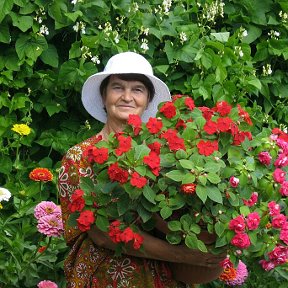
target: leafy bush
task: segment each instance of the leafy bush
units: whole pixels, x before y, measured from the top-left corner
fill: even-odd
[[[287,73],[288,45],[288,4],[286,0],[240,1],[206,1],[114,0],[110,1],[98,0],[3,0],[0,4],[0,111],[0,186],[9,189],[13,196],[8,203],[2,203],[1,218],[2,231],[0,249],[5,261],[0,264],[0,283],[10,287],[34,287],[37,280],[50,276],[52,270],[59,276],[66,248],[63,240],[57,240],[44,255],[32,261],[41,237],[36,230],[33,208],[40,201],[49,199],[57,202],[56,180],[44,186],[41,192],[39,186],[28,178],[29,172],[36,167],[48,167],[56,177],[62,154],[74,144],[99,131],[101,125],[86,113],[80,104],[80,92],[82,84],[88,76],[102,69],[110,56],[118,52],[130,50],[142,53],[151,63],[157,75],[167,83],[172,92],[193,95],[195,103],[209,105],[219,100],[245,105],[258,130],[263,126],[285,126],[288,120],[287,99],[288,77]],[[31,129],[31,133],[22,136],[11,130],[14,124],[27,124]],[[29,280],[24,272],[29,270],[34,275]],[[64,280],[54,276],[58,283]],[[46,255],[49,260],[41,259]],[[49,265],[48,271],[44,264]]]

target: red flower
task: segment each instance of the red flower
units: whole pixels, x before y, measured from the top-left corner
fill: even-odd
[[[218,150],[218,144],[217,140],[213,141],[209,141],[209,140],[206,141],[202,140],[201,139],[197,145],[198,150],[199,154],[207,156],[211,155],[213,152]]]
[[[250,238],[249,238],[248,234],[244,233],[238,233],[232,238],[231,243],[231,244],[239,248],[244,249],[248,248],[251,244]]]
[[[238,114],[247,124],[251,126],[252,124],[253,126],[253,124],[249,115],[246,111],[242,109],[242,107],[238,104],[237,103],[238,110]]]
[[[121,224],[119,220],[116,220],[114,221],[110,224],[108,234],[111,240],[115,243],[119,243],[121,242],[121,238],[120,236],[122,232],[120,229],[120,224]]]
[[[129,227],[125,228],[123,232],[120,235],[120,240],[125,243],[127,243],[132,240],[134,239],[134,234],[133,230]]]
[[[208,120],[205,124],[203,128],[206,133],[210,135],[216,133],[217,131],[217,127],[218,129],[217,123],[211,120]]]
[[[141,127],[142,121],[139,115],[135,114],[130,114],[128,117],[128,121],[127,123],[133,127],[133,131],[135,136],[137,136],[141,130]]]
[[[168,141],[171,139],[175,138],[176,136],[177,138],[177,131],[172,129],[168,129],[167,131],[161,134],[161,138],[163,138],[167,140]]]
[[[86,148],[83,153],[83,157],[86,158],[91,163],[96,162],[94,163],[102,164],[107,161],[109,154],[108,155],[109,151],[107,148],[101,147],[103,148],[98,148],[92,145]]]
[[[160,167],[160,158],[155,152],[151,151],[148,156],[144,156],[143,159],[143,163],[144,163],[149,166],[149,167],[154,175],[157,176],[159,175]]]
[[[135,233],[134,232],[134,237],[133,248],[137,250],[140,249],[140,248],[142,244],[144,239],[143,236],[139,235],[141,234]]]
[[[212,109],[219,113],[222,117],[228,115],[230,112],[232,108],[231,105],[230,105],[225,101],[220,101],[218,102],[217,102],[215,107],[216,108]]]
[[[185,144],[184,143],[184,139],[182,138],[180,138],[176,136],[172,138],[169,138],[168,143],[169,149],[172,151],[177,151],[183,149],[181,150],[186,150]]]
[[[42,246],[38,248],[37,252],[39,253],[43,253],[47,248],[47,246]]]
[[[162,144],[156,141],[152,143],[147,145],[151,150],[152,151],[156,153],[158,156],[160,153],[160,151]]]
[[[228,132],[230,129],[233,122],[229,117],[226,117],[222,118],[218,118],[217,121],[217,127],[219,131],[224,132]]]
[[[211,119],[214,114],[213,110],[209,108],[204,106],[205,107],[197,107],[202,113],[203,116],[206,120],[207,121]]]
[[[141,177],[137,172],[133,172],[132,175],[131,179],[130,180],[131,185],[137,187],[137,188],[141,188],[145,186],[147,183],[147,179],[145,177]]]
[[[94,214],[93,212],[89,210],[84,210],[86,211],[81,212],[79,218],[75,220],[77,221],[79,230],[81,230],[83,232],[90,230],[91,225],[94,223],[95,219]]]
[[[115,151],[115,152],[117,156],[121,156],[123,153],[128,152],[131,148],[132,144],[132,140],[131,136],[126,137],[122,135],[118,135],[117,138],[117,139],[119,142],[118,147]]]
[[[175,107],[173,102],[166,102],[159,110],[159,112],[163,113],[163,115],[167,118],[173,118],[176,114],[176,107]]]
[[[175,126],[176,129],[179,129],[181,127],[185,129],[187,126],[184,120],[180,119],[179,119]]]
[[[189,194],[191,194],[195,193],[196,189],[196,186],[198,186],[194,183],[190,183],[188,184],[182,184],[180,188],[182,192]]]
[[[162,129],[163,125],[162,121],[156,118],[150,117],[146,125],[146,126],[151,134],[156,134]]]
[[[185,104],[191,111],[195,108],[195,104],[193,99],[189,97],[185,98]]]
[[[85,206],[85,201],[83,197],[84,193],[84,191],[80,189],[76,189],[72,195],[71,198],[72,201],[68,204],[68,207],[69,211],[73,213],[73,212],[77,211],[81,212]]]
[[[244,141],[246,137],[250,140],[252,139],[252,136],[250,132],[246,131],[239,131],[233,135],[233,143],[231,144],[235,145],[239,145]]]
[[[183,97],[185,95],[179,94],[174,95],[172,97],[172,101],[174,102],[178,99]]]
[[[119,183],[123,184],[127,182],[128,180],[129,175],[128,171],[127,171],[123,169],[118,166],[118,163],[113,163],[115,164],[111,164],[108,168],[108,175],[110,179],[110,180],[119,182]]]
[[[42,182],[52,181],[53,179],[53,175],[50,171],[49,169],[45,168],[34,168],[29,174],[29,178],[34,181],[44,181]]]

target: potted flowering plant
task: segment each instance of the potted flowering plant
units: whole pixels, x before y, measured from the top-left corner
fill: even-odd
[[[192,98],[184,95],[176,95],[171,102],[163,103],[160,107],[156,118],[150,118],[147,123],[141,123],[141,119],[136,115],[130,115],[127,127],[122,133],[110,135],[108,141],[100,141],[94,146],[89,146],[83,155],[85,160],[90,162],[94,170],[94,179],[83,178],[81,182],[81,190],[76,190],[72,196],[70,221],[84,231],[90,229],[90,225],[95,223],[102,231],[108,231],[112,240],[119,244],[118,254],[126,243],[132,241],[135,249],[140,249],[143,240],[138,232],[139,228],[149,231],[156,228],[163,231],[166,240],[172,244],[185,243],[190,249],[198,249],[203,252],[212,251],[216,253],[224,249],[230,256],[230,261],[236,263],[240,257],[249,255],[261,258],[260,264],[267,270],[286,263],[288,258],[288,237],[287,208],[288,182],[286,178],[286,168],[288,164],[288,135],[279,129],[271,131],[265,129],[253,137],[251,133],[252,122],[247,112],[238,105],[234,107],[223,101],[217,102],[214,107],[196,107]],[[218,277],[221,269],[212,278],[190,279],[195,283],[208,282]],[[183,280],[178,272],[179,264],[171,264],[176,278]],[[158,225],[159,219],[166,222],[163,229]],[[212,236],[212,241],[205,236]]]

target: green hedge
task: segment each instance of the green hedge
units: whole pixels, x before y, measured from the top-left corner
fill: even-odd
[[[13,195],[9,202],[2,202],[0,225],[0,286],[13,287],[34,287],[42,279],[48,278],[64,286],[62,263],[67,250],[63,239],[52,239],[50,248],[41,255],[37,254],[37,248],[49,242],[37,232],[33,211],[34,206],[41,201],[48,199],[57,202],[56,177],[61,157],[69,147],[99,131],[101,125],[87,114],[81,105],[80,94],[82,84],[89,75],[102,70],[109,58],[116,53],[129,50],[143,54],[153,66],[156,75],[166,82],[172,93],[191,94],[197,104],[211,105],[218,100],[225,100],[231,103],[246,106],[255,124],[256,130],[264,126],[285,128],[288,121],[287,93],[288,89],[288,2],[284,0],[201,1],[119,0],[106,1],[102,0],[1,0],[0,5],[0,154],[0,187],[6,187]],[[34,167],[47,167],[54,173],[54,181],[41,186],[29,179],[28,174]],[[30,135],[22,136],[11,130],[14,124],[25,124],[32,128]]]

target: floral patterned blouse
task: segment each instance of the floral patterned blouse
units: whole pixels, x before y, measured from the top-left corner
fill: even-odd
[[[68,205],[71,195],[75,189],[79,189],[79,183],[80,177],[92,177],[94,173],[90,165],[82,157],[82,153],[88,146],[96,143],[101,140],[101,137],[94,136],[79,144],[69,149],[63,159],[59,174],[58,186],[60,197],[64,226],[65,231],[64,236],[68,245],[71,249],[64,263],[64,270],[67,282],[67,288],[82,287],[105,288],[177,288],[187,287],[185,284],[174,281],[171,276],[171,272],[165,262],[124,255],[120,257],[114,257],[114,251],[98,247],[93,242],[88,236],[88,234],[80,231],[77,227],[72,227],[68,225],[68,218],[69,214]]]

